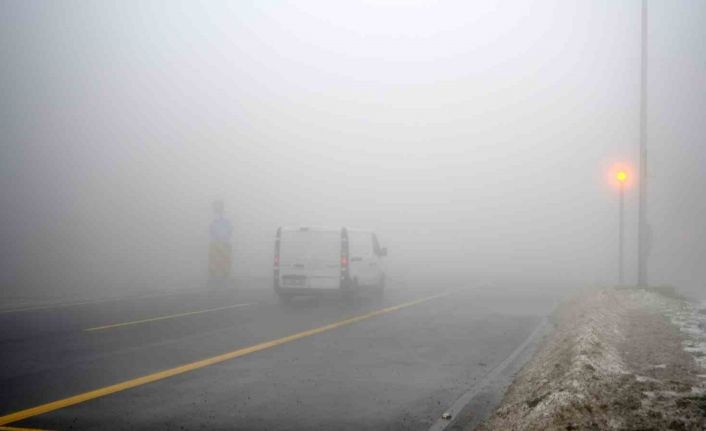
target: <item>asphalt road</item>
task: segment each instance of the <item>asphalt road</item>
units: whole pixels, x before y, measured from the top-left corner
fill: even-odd
[[[382,302],[365,299],[349,303],[334,297],[297,301],[285,306],[278,303],[268,289],[240,289],[236,291],[190,291],[95,302],[0,311],[0,426],[56,430],[75,429],[412,429],[425,430],[464,392],[474,385],[524,341],[552,306],[546,298],[481,287],[440,288],[432,286],[415,287],[391,287]]]

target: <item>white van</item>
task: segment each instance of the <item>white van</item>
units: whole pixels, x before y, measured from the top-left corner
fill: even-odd
[[[385,275],[384,258],[387,254],[387,248],[381,248],[373,231],[341,228],[300,227],[282,227],[277,230],[275,244],[274,269],[274,290],[283,301],[288,301],[292,296],[317,294],[329,291],[340,291],[347,294],[354,294],[366,290],[382,294],[385,284]]]

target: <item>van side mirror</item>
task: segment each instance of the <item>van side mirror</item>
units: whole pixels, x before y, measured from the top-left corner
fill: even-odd
[[[388,255],[388,251],[387,247],[383,247],[380,251],[379,255],[382,257],[384,257]]]

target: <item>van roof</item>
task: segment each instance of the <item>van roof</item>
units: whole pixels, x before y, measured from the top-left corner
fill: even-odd
[[[284,232],[287,231],[306,231],[327,232],[339,232],[342,228],[336,228],[316,226],[284,226],[280,229]]]
[[[282,232],[287,232],[304,230],[320,232],[340,232],[342,227],[335,228],[331,227],[313,226],[283,226],[281,228]],[[361,232],[372,233],[373,231],[369,229],[347,228],[348,232]]]

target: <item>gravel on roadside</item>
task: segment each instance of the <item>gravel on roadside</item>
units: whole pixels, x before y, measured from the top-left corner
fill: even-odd
[[[500,407],[479,429],[488,430],[706,430],[706,369],[701,349],[706,340],[700,319],[702,308],[682,299],[644,290],[630,289],[604,289],[583,293],[560,305],[552,317],[555,328],[545,339],[536,354],[522,369],[509,389]]]

